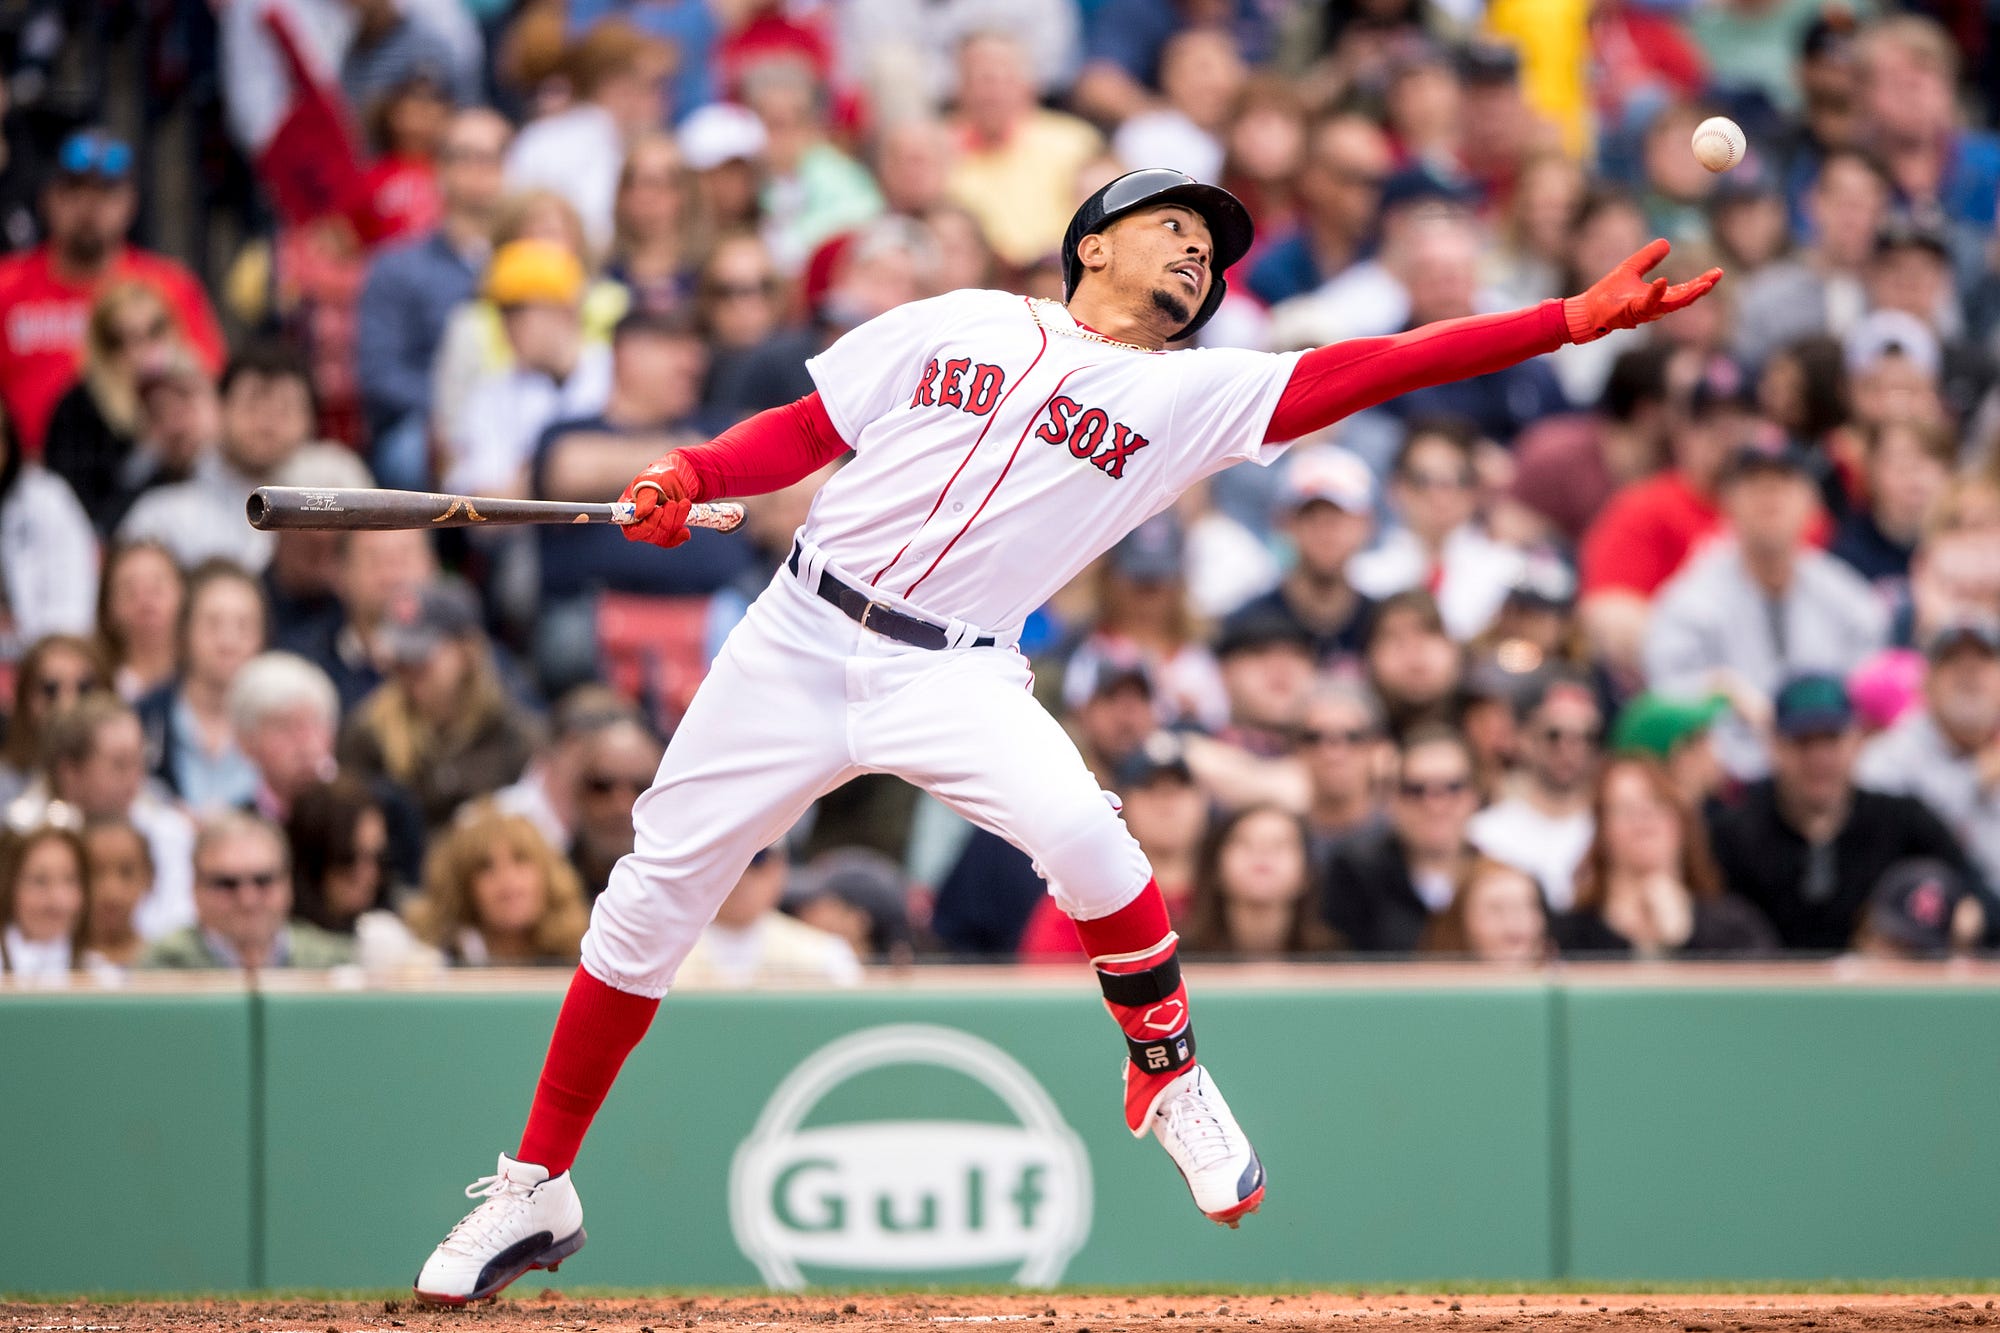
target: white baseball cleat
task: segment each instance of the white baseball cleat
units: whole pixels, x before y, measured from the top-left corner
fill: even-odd
[[[427,1260],[414,1283],[415,1296],[431,1303],[456,1305],[492,1297],[527,1272],[537,1269],[553,1270],[585,1244],[581,1205],[568,1171],[551,1179],[544,1167],[515,1161],[502,1153],[496,1175],[479,1179],[465,1189],[466,1197],[484,1200],[455,1226]]]
[[[1163,1089],[1152,1107],[1151,1129],[1181,1173],[1198,1207],[1210,1219],[1234,1230],[1243,1217],[1259,1209],[1265,1193],[1265,1174],[1260,1160],[1207,1072],[1198,1064]]]

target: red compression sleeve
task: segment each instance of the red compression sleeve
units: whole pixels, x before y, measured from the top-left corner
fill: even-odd
[[[779,490],[808,476],[846,452],[849,446],[839,435],[817,392],[749,418],[704,444],[679,450],[701,481],[702,491],[697,500],[761,494]]]
[[[1520,311],[1435,322],[1395,336],[1349,340],[1308,351],[1298,362],[1275,409],[1265,435],[1266,442],[1284,442],[1317,431],[1350,414],[1420,388],[1488,373],[1558,348],[1569,341],[1563,300],[1551,299]]]

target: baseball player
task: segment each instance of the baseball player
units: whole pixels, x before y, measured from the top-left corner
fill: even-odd
[[[786,562],[726,642],[634,812],[636,841],[596,905],[516,1153],[465,1192],[482,1201],[440,1243],[415,1280],[417,1296],[446,1304],[490,1297],[530,1269],[552,1268],[583,1246],[582,1208],[569,1171],[593,1117],[699,934],[753,855],[779,838],[814,800],[860,773],[893,772],[1029,852],[1081,937],[1127,1047],[1123,1115],[1133,1135],[1157,1137],[1206,1216],[1231,1227],[1263,1201],[1265,1170],[1197,1052],[1172,929],[1146,860],[1064,731],[1032,698],[1028,664],[1014,646],[1024,619],[1105,550],[1200,479],[1239,462],[1270,465],[1292,440],[1402,392],[1481,373],[1660,317],[1702,297],[1722,275],[1715,269],[1677,287],[1642,276],[1669,252],[1656,240],[1578,297],[1285,355],[1216,349],[1166,351],[1210,319],[1254,234],[1246,209],[1225,190],[1156,168],[1114,179],[1078,209],[1063,241],[1066,304],[992,291],[961,291],[907,304],[853,330],[807,364],[818,391],[651,464],[625,490],[643,519],[625,535],[668,548],[686,541],[690,503],[778,490],[851,453],[818,495]]]

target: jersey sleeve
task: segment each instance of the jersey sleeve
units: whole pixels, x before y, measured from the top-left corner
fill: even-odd
[[[954,293],[902,305],[854,328],[804,364],[840,438],[859,451],[864,445],[864,428],[903,401],[921,376],[924,360],[970,293]]]
[[[1217,347],[1173,353],[1164,359],[1174,375],[1175,395],[1172,422],[1173,439],[1182,442],[1199,476],[1231,463],[1251,460],[1267,466],[1282,453],[1286,443],[1265,444],[1266,429],[1299,359],[1299,353],[1275,354]]]

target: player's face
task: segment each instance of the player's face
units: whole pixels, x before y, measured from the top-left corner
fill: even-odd
[[[1176,205],[1164,205],[1125,216],[1106,230],[1108,263],[1105,272],[1118,292],[1147,302],[1179,327],[1190,320],[1206,299],[1211,286],[1212,239],[1205,221],[1195,211]]]

